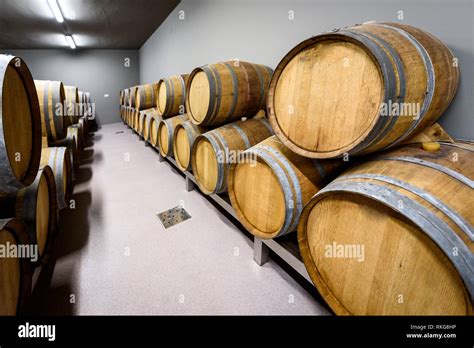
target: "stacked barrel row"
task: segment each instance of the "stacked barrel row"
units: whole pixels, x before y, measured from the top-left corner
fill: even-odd
[[[68,101],[79,104],[77,87],[64,87],[61,82],[34,80],[25,62],[19,57],[0,55],[0,76],[2,87],[0,95],[0,247],[2,251],[0,259],[0,315],[14,315],[20,313],[31,292],[32,272],[34,268],[47,262],[58,228],[58,211],[68,205],[73,189],[73,168],[79,160],[77,144],[84,141],[86,133],[87,113],[79,114],[64,111],[68,106]]]
[[[181,170],[192,170],[202,192],[209,194],[227,192],[241,224],[255,236],[266,239],[296,232],[303,261],[317,289],[336,314],[381,315],[407,315],[440,314],[472,315],[474,291],[474,214],[472,208],[474,148],[471,142],[454,141],[446,135],[448,142],[431,142],[440,138],[439,126],[433,125],[453,100],[458,86],[459,72],[456,59],[444,43],[419,28],[391,23],[368,23],[315,36],[297,45],[279,63],[268,87],[271,70],[263,66],[242,62],[223,62],[194,69],[188,78],[179,116],[168,119],[159,103],[170,99],[165,91],[157,101],[157,116],[163,118],[157,131],[158,146],[163,156],[173,155]],[[237,120],[255,115],[261,108],[266,108],[268,119]],[[138,117],[139,131],[151,124]],[[133,127],[135,118],[124,117],[125,122]],[[180,85],[167,85],[167,93]]]

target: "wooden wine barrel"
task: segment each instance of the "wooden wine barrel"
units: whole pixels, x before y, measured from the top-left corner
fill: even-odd
[[[143,129],[143,136],[145,141],[150,142],[151,142],[152,129],[150,128],[155,127],[157,132],[158,124],[155,125],[155,120],[158,116],[160,121],[161,120],[161,116],[159,116],[158,111],[156,108],[151,108],[143,111],[145,115],[145,123]]]
[[[173,156],[173,137],[174,131],[176,126],[188,120],[187,114],[184,114],[161,120],[158,126],[158,143],[160,154],[164,157]]]
[[[138,110],[134,109],[133,110],[133,126],[134,130],[138,133],[140,125],[140,112]]]
[[[31,292],[31,286],[32,274],[31,270],[30,259],[26,258],[10,257],[2,257],[0,260],[0,316],[13,316],[21,313],[21,309],[28,299]],[[26,226],[18,219],[11,218],[0,220],[0,245],[5,245],[16,246],[29,244]]]
[[[425,151],[418,143],[384,153],[350,169],[315,195],[303,210],[298,229],[299,246],[307,269],[319,292],[337,314],[374,315],[473,315],[474,275],[474,209],[474,145],[470,149],[442,144],[437,151]]]
[[[146,114],[142,111],[138,111],[138,121],[137,132],[141,135],[143,136],[143,134],[146,124]]]
[[[48,165],[53,171],[55,179],[57,198],[58,209],[63,209],[69,204],[69,200],[72,194],[73,187],[72,184],[72,172],[69,151],[67,147],[52,147],[48,148],[43,148],[41,159],[41,165]]]
[[[454,97],[458,86],[459,70],[451,52],[444,44],[432,35],[417,28],[396,23],[371,23],[343,29],[313,37],[302,42],[288,53],[278,65],[272,80],[268,97],[268,116],[276,134],[284,144],[295,152],[307,157],[320,158],[340,157],[344,154],[364,154],[389,148],[399,144],[435,122],[448,106]]]
[[[73,180],[74,174],[78,172],[80,165],[80,155],[76,141],[76,137],[71,134],[65,138],[56,142],[50,143],[51,147],[65,147],[68,149],[69,159],[72,177]]]
[[[185,105],[186,85],[189,75],[187,74],[180,75],[177,75],[166,78],[160,79],[157,85],[156,107],[161,114],[163,118],[166,118],[186,113]]]
[[[176,160],[176,164],[182,171],[191,170],[191,156],[192,148],[196,138],[200,135],[208,131],[208,129],[194,124],[190,121],[186,121],[182,123],[177,125],[176,125],[174,130],[173,137],[173,153]]]
[[[75,138],[76,148],[77,153],[80,154],[82,151],[84,147],[83,139],[82,134],[82,125],[80,124],[76,124],[68,127],[67,134],[68,137],[71,136]]]
[[[38,100],[32,76],[25,62],[20,58],[12,56],[0,55],[0,101],[0,188],[10,186],[17,188],[31,184],[34,180],[38,170],[41,152],[41,121]]]
[[[79,119],[78,124],[80,125],[81,133],[82,131],[82,136],[83,146],[86,147],[86,142],[88,138],[89,132],[89,123],[88,123],[86,118],[82,117],[80,118]]]
[[[120,99],[119,97],[120,106],[124,106],[128,105],[129,91],[129,89],[125,89],[120,91]]]
[[[55,141],[63,139],[66,135],[68,123],[66,119],[63,115],[63,111],[65,99],[65,91],[62,82],[56,81],[52,81],[34,80],[38,96],[41,114],[42,128],[42,135],[48,137],[49,141]]]
[[[125,106],[125,111],[124,109],[125,117],[125,123],[129,126],[130,126],[129,111],[129,107],[127,106]]]
[[[138,86],[134,86],[130,88],[130,92],[129,105],[130,107],[135,108],[136,106],[136,94]]]
[[[68,121],[68,125],[78,124],[77,123],[80,116],[78,109],[79,97],[79,91],[77,86],[64,86],[66,100],[65,98],[65,110],[67,117]]]
[[[228,187],[229,197],[239,220],[246,229],[254,235],[263,239],[271,239],[296,230],[303,207],[312,197],[316,193],[332,180],[342,166],[343,160],[321,160],[307,158],[296,154],[283,145],[276,136],[272,136],[245,151],[238,162],[230,166],[228,176]]]
[[[159,147],[159,130],[158,130],[160,122],[162,121],[162,117],[159,114],[157,110],[154,112],[149,114],[148,118],[149,118],[149,143],[155,147]]]
[[[57,225],[57,214],[56,191],[53,171],[48,166],[40,167],[35,181],[31,185],[14,192],[8,194],[0,193],[0,219],[11,217],[15,217],[23,221],[27,228],[30,243],[38,246],[38,259],[31,261],[40,262],[51,244]]]
[[[85,93],[86,92],[78,90],[79,102],[79,108],[78,106],[79,113],[81,117],[84,117],[86,112],[86,98]]]
[[[266,97],[272,73],[272,69],[263,65],[244,62],[234,62],[230,61],[205,66],[194,69],[190,75],[186,87],[186,109],[191,121],[197,125],[208,126],[212,125],[216,126],[235,121],[243,117],[249,117],[255,115],[260,109],[264,109],[266,104]]]
[[[136,90],[136,107],[138,110],[142,110],[149,109],[155,107],[156,99],[153,86],[152,84],[146,84],[144,85],[138,86]]]
[[[191,160],[193,173],[202,192],[206,194],[222,193],[227,191],[227,174],[229,165],[239,159],[237,155],[274,134],[266,119],[251,119],[246,121],[240,121],[212,130],[197,137],[193,145]]]

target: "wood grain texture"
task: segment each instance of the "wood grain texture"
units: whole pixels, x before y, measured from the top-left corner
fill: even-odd
[[[194,69],[190,75],[186,85],[186,109],[192,122],[198,125],[207,126],[217,126],[232,122],[244,117],[254,116],[259,110],[265,108],[265,98],[273,71],[268,67],[262,65],[240,61],[229,61],[208,65]]]
[[[311,158],[328,158],[339,157],[345,154],[366,154],[399,145],[435,122],[449,105],[456,93],[459,77],[459,69],[454,63],[454,56],[444,44],[430,34],[414,27],[393,23],[371,23],[338,30],[313,37],[300,43],[285,56],[279,64],[272,79],[267,104],[268,116],[276,134],[284,144],[297,153]]]
[[[64,86],[65,96],[65,110],[67,117],[67,126],[77,124],[80,116],[81,116],[78,111],[79,109],[79,91],[77,86]]]
[[[11,316],[21,314],[22,307],[26,304],[31,292],[31,268],[29,259],[25,258],[0,258],[0,315],[5,316]],[[20,220],[14,219],[4,219],[0,221],[0,244],[10,243],[12,245],[25,245],[29,243],[25,225]]]
[[[52,241],[57,227],[57,215],[56,192],[53,171],[47,166],[41,167],[34,182],[30,185],[17,191],[6,194],[0,193],[0,219],[11,217],[15,217],[22,221],[26,226],[30,243],[38,246],[39,258],[36,262],[42,262],[46,253],[52,245]]]
[[[55,141],[63,139],[66,136],[68,123],[67,119],[64,115],[65,91],[62,82],[56,81],[50,81],[36,80],[34,81],[36,88],[41,112],[42,128],[42,135],[48,137],[49,141]]]
[[[30,184],[34,181],[38,169],[41,150],[41,120],[38,100],[32,76],[26,64],[19,57],[0,55],[0,97],[0,189],[9,186],[19,187]]]
[[[160,153],[163,157],[174,156],[173,151],[173,137],[174,131],[176,126],[188,120],[187,114],[184,114],[161,120],[158,126],[158,133],[157,131],[158,139],[158,144]]]
[[[244,121],[238,121],[215,129],[198,136],[195,141],[193,146],[191,160],[193,173],[202,192],[206,194],[221,193],[227,191],[227,178],[228,168],[232,162],[238,160],[238,154],[243,151],[271,136],[273,132],[266,119],[251,119]]]
[[[185,101],[186,85],[189,75],[187,74],[180,75],[176,75],[166,78],[161,79],[157,84],[157,90],[156,103],[158,111],[160,112],[163,118],[167,118],[186,113]]]
[[[338,315],[473,315],[472,301],[473,259],[474,244],[472,239],[474,220],[473,210],[474,148],[442,143],[438,151],[425,151],[420,144],[409,145],[386,152],[348,170],[313,197],[304,209],[298,228],[298,241],[305,265],[319,292]],[[362,260],[344,253],[339,257],[327,253],[333,243],[343,247],[364,247]]]
[[[202,134],[208,131],[210,129],[204,127],[198,126],[194,124],[190,121],[187,121],[180,124],[176,125],[173,136],[173,151],[177,166],[184,171],[192,169],[191,160],[192,148],[197,137]]]
[[[41,165],[45,166],[48,165],[54,173],[58,208],[63,209],[69,204],[69,200],[72,194],[73,188],[71,163],[69,151],[67,147],[52,147],[48,148],[42,148]]]
[[[49,147],[66,147],[68,150],[70,162],[71,173],[74,178],[74,173],[78,172],[80,164],[80,154],[76,142],[76,138],[72,133],[65,138],[61,140],[54,142],[50,143]]]
[[[152,108],[156,106],[156,99],[155,92],[153,86],[153,84],[144,84],[146,85],[141,85],[136,88],[136,95],[135,99],[136,107],[139,110],[143,110]]]
[[[228,189],[230,199],[240,222],[249,232],[262,239],[271,239],[295,231],[298,223],[301,211],[304,205],[340,171],[343,161],[310,159],[296,154],[284,146],[276,136],[272,136],[246,150],[245,154],[247,158],[231,165],[228,174]]]

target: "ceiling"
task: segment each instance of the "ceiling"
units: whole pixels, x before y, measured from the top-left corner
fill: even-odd
[[[178,4],[180,0],[57,0],[64,18],[64,23],[57,22],[46,0],[0,0],[0,49],[30,49],[69,48],[64,35],[68,34],[72,35],[78,49],[139,49],[150,36],[160,25]]]

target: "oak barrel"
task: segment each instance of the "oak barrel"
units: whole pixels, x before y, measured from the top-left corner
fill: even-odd
[[[41,122],[39,105],[35,87],[31,74],[25,62],[19,57],[0,55],[0,174],[0,188],[7,186],[19,187],[30,184],[34,181],[39,165],[41,150]]]
[[[370,158],[364,163],[351,168],[315,195],[303,210],[298,229],[299,246],[307,270],[319,292],[337,315],[473,315],[474,277],[474,194],[474,145],[467,149],[460,146],[442,144],[437,151],[425,151],[419,143],[399,148]]]
[[[204,126],[217,126],[232,122],[244,117],[254,116],[259,110],[265,108],[266,97],[272,73],[272,69],[266,66],[242,61],[229,61],[208,65],[194,69],[190,75],[186,87],[186,109],[190,119],[193,123]]]
[[[48,165],[53,171],[55,179],[58,209],[63,209],[69,204],[69,200],[72,194],[73,187],[72,182],[72,176],[71,161],[69,151],[67,147],[50,147],[50,148],[42,148],[41,165]]]
[[[82,124],[77,123],[79,124],[70,125],[67,130],[67,137],[71,136],[75,138],[76,145],[76,149],[78,153],[82,152],[82,151],[84,147],[84,141],[83,137]]]
[[[184,114],[161,120],[158,126],[158,145],[160,153],[163,157],[173,156],[173,138],[174,130],[177,125],[182,123],[188,120],[187,114]]]
[[[280,142],[276,136],[272,136],[245,151],[240,160],[230,166],[228,176],[228,187],[229,197],[239,220],[246,229],[254,235],[263,239],[271,239],[292,232],[296,230],[303,207],[312,197],[316,193],[332,180],[342,166],[343,160],[324,160],[312,159],[295,154]]]
[[[135,108],[136,106],[136,94],[138,86],[134,86],[130,88],[130,95],[129,102],[129,106]]]
[[[73,124],[77,124],[78,120],[81,115],[79,113],[79,91],[77,86],[64,86],[65,94],[65,114],[68,120],[68,126]]]
[[[141,85],[137,87],[136,92],[135,103],[136,101],[136,107],[138,110],[142,110],[149,109],[155,107],[156,99],[153,86],[152,84],[144,84],[146,85]]]
[[[146,125],[146,115],[144,111],[139,111],[137,108],[138,116],[138,123],[137,130],[138,134],[142,135],[143,137],[143,133]]]
[[[208,129],[194,124],[189,120],[177,125],[176,125],[174,130],[173,137],[173,153],[176,160],[176,163],[179,168],[184,171],[187,170],[191,170],[191,154],[193,145],[196,138],[200,135],[208,131]]]
[[[65,138],[68,124],[67,118],[64,116],[65,92],[62,82],[56,81],[52,81],[34,80],[35,83],[40,107],[42,124],[42,135],[48,137],[49,141],[55,141]]]
[[[427,32],[411,26],[394,23],[371,23],[342,29],[316,36],[304,41],[291,50],[278,65],[272,79],[267,104],[268,116],[276,134],[284,144],[295,152],[307,157],[326,158],[372,153],[398,145],[436,121],[448,106],[454,97],[458,86],[459,70],[454,56],[445,44]]]
[[[156,106],[163,118],[166,118],[186,113],[185,105],[186,85],[189,75],[187,74],[182,74],[160,79],[157,85]]]
[[[145,115],[145,122],[143,130],[143,136],[145,140],[146,141],[151,142],[152,132],[152,128],[157,128],[158,124],[155,125],[155,121],[157,116],[161,121],[161,116],[158,116],[159,114],[156,108],[151,108],[143,111]]]
[[[49,166],[41,167],[34,182],[30,185],[17,191],[8,194],[0,193],[0,219],[14,216],[24,222],[27,228],[30,243],[38,246],[38,259],[35,261],[41,261],[46,251],[48,250],[57,227],[57,215],[56,192],[54,174]]]
[[[158,147],[159,145],[158,139],[159,139],[158,133],[158,129],[159,125],[162,120],[162,118],[159,114],[159,113],[155,108],[153,112],[148,113],[148,118],[149,140],[148,140],[154,147]]]
[[[191,160],[193,172],[200,189],[206,194],[222,193],[227,191],[227,174],[229,165],[238,160],[240,153],[274,134],[266,119],[251,119],[246,121],[238,121],[221,127],[205,133],[197,137],[193,146]]]
[[[80,155],[76,141],[76,137],[70,133],[67,137],[61,140],[49,144],[52,147],[67,147],[70,161],[70,167],[73,171],[71,173],[74,179],[74,172],[77,172],[79,170],[80,162]]]
[[[2,257],[0,260],[0,316],[11,316],[20,314],[22,308],[28,299],[31,292],[31,281],[32,277],[30,259],[26,258],[10,257]],[[0,219],[0,245],[6,246],[15,246],[28,245],[29,243],[26,226],[18,219],[11,218],[9,219]]]

